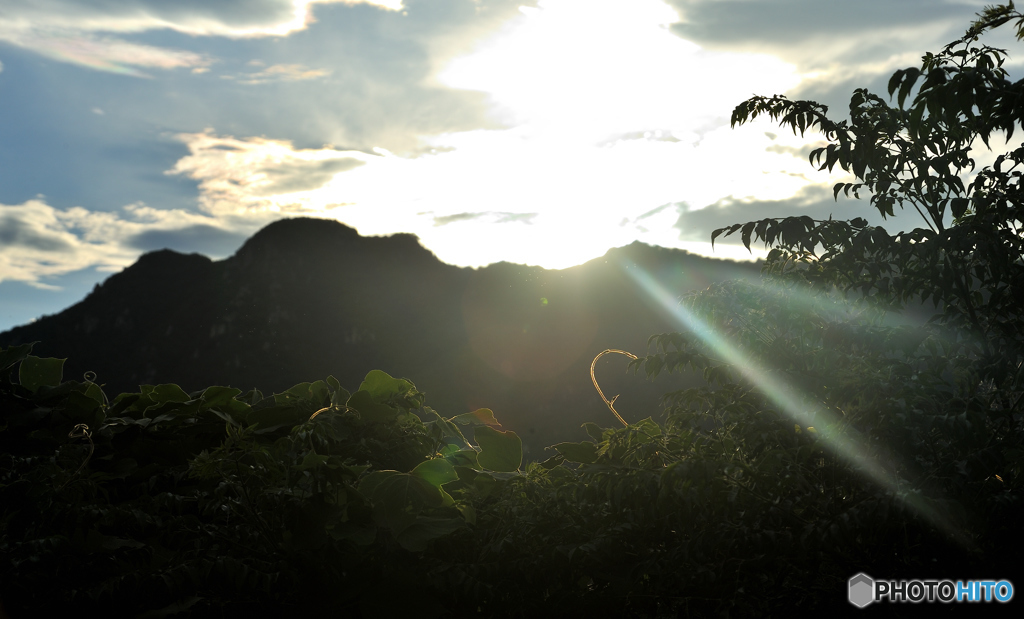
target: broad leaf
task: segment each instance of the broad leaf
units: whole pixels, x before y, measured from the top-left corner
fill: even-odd
[[[11,368],[16,364],[28,357],[33,345],[31,344],[16,346],[11,346],[5,349],[0,350],[0,376],[2,376]]]
[[[416,466],[410,473],[425,480],[434,486],[439,488],[443,484],[458,479],[458,476],[451,463],[444,459],[434,459],[425,461]]]
[[[407,393],[413,389],[413,385],[409,381],[402,379],[397,379],[380,370],[371,370],[366,376],[357,391],[365,391],[375,400],[379,402],[383,402],[396,395],[401,395]]]
[[[471,412],[458,415],[449,419],[449,421],[462,425],[489,425],[494,426],[501,425],[496,419],[491,409],[486,408],[482,408]]]
[[[62,377],[62,370],[65,359],[51,358],[41,358],[29,355],[22,360],[19,370],[19,380],[22,386],[34,393],[44,386],[55,387],[61,383]]]
[[[347,405],[358,412],[364,421],[374,423],[378,423],[392,421],[397,417],[397,411],[391,407],[381,403],[368,391],[364,390],[360,390],[350,395]]]
[[[515,432],[495,430],[489,426],[480,426],[475,429],[474,437],[481,449],[477,459],[479,464],[482,468],[500,472],[510,472],[518,470],[522,462],[522,441]]]

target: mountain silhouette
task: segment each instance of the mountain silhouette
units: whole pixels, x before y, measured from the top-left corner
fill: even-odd
[[[643,354],[650,335],[679,329],[664,308],[638,285],[630,272],[650,275],[677,297],[720,280],[758,277],[758,265],[717,260],[635,242],[585,264],[559,271],[502,262],[475,270],[442,263],[411,234],[367,238],[337,221],[298,218],[280,220],[255,233],[232,257],[221,261],[167,250],[153,251],[96,287],[85,299],[64,311],[0,334],[0,346],[34,342],[35,355],[67,358],[64,377],[78,379],[90,370],[109,395],[138,389],[141,384],[177,383],[188,392],[216,384],[276,393],[300,382],[336,376],[347,389],[355,389],[369,369],[378,369],[412,380],[427,396],[427,403],[445,417],[482,407],[492,408],[503,425],[520,433],[531,458],[547,457],[539,449],[559,440],[583,440],[580,424],[589,420],[606,427],[617,423],[594,391],[588,374],[592,358],[607,347]],[[627,374],[625,357],[608,355],[598,363],[598,377],[606,395],[623,394],[616,408],[630,421],[657,414],[659,396],[680,385]]]

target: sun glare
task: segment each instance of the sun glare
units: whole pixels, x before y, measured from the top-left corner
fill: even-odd
[[[635,240],[709,254],[708,244],[682,240],[677,225],[681,209],[696,210],[723,201],[787,199],[809,184],[832,181],[826,173],[813,173],[799,151],[812,140],[770,132],[770,123],[755,123],[733,130],[727,125],[732,107],[755,92],[784,92],[802,79],[793,66],[768,56],[711,52],[671,34],[667,26],[679,19],[674,10],[659,0],[543,0],[538,7],[525,9],[470,54],[454,60],[435,77],[445,87],[485,92],[501,128],[421,136],[425,154],[399,156],[378,148],[375,155],[337,151],[332,148],[296,150],[285,142],[257,138],[239,139],[202,134],[183,136],[193,152],[174,169],[199,181],[205,206],[212,212],[232,204],[248,213],[306,214],[336,218],[368,235],[413,232],[444,261],[463,266],[479,266],[503,260],[556,268],[577,265]],[[359,163],[323,177],[324,160],[353,159]],[[307,174],[316,169],[318,184],[287,175]],[[746,252],[728,257],[755,258]]]

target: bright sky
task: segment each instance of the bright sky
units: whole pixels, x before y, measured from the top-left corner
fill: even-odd
[[[0,3],[0,331],[73,304],[100,280],[134,262],[142,253],[166,247],[221,258],[231,255],[248,236],[276,218],[295,216],[334,218],[369,236],[411,231],[442,260],[459,266],[481,266],[502,260],[558,268],[579,264],[635,240],[710,255],[709,236],[717,227],[770,215],[867,216],[866,210],[832,202],[830,186],[842,177],[816,172],[805,159],[817,136],[801,139],[766,122],[730,130],[731,108],[754,93],[816,99],[841,114],[852,90],[863,85],[883,95],[890,72],[918,63],[921,55],[959,36],[985,2],[924,0],[840,2],[808,0],[267,0],[257,3],[210,0],[27,0]],[[749,258],[744,249],[716,242],[716,257]]]

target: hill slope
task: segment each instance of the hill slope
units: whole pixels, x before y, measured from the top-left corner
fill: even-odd
[[[589,383],[589,362],[604,348],[623,348],[641,355],[651,334],[676,330],[668,316],[629,276],[629,270],[643,270],[678,296],[718,280],[757,276],[758,266],[703,258],[683,252],[634,243],[581,266],[557,271],[504,263],[475,270],[443,264],[411,235],[364,237],[336,221],[288,218],[271,224],[250,238],[234,256],[222,261],[165,250],[144,254],[134,265],[107,279],[82,301],[60,313],[0,334],[0,346],[36,341],[35,355],[67,357],[65,377],[78,377],[91,370],[110,393],[137,390],[139,385],[174,382],[188,391],[218,384],[272,392],[332,374],[351,389],[374,367],[410,379],[427,394],[428,404],[448,416],[483,406],[494,409],[506,426],[520,433],[528,448],[568,439],[579,440],[579,424],[589,419],[607,427],[615,423]],[[606,356],[599,365],[601,384],[608,394],[623,393],[621,412],[633,421],[655,413],[658,397],[676,384],[653,384],[624,373],[625,359]]]

